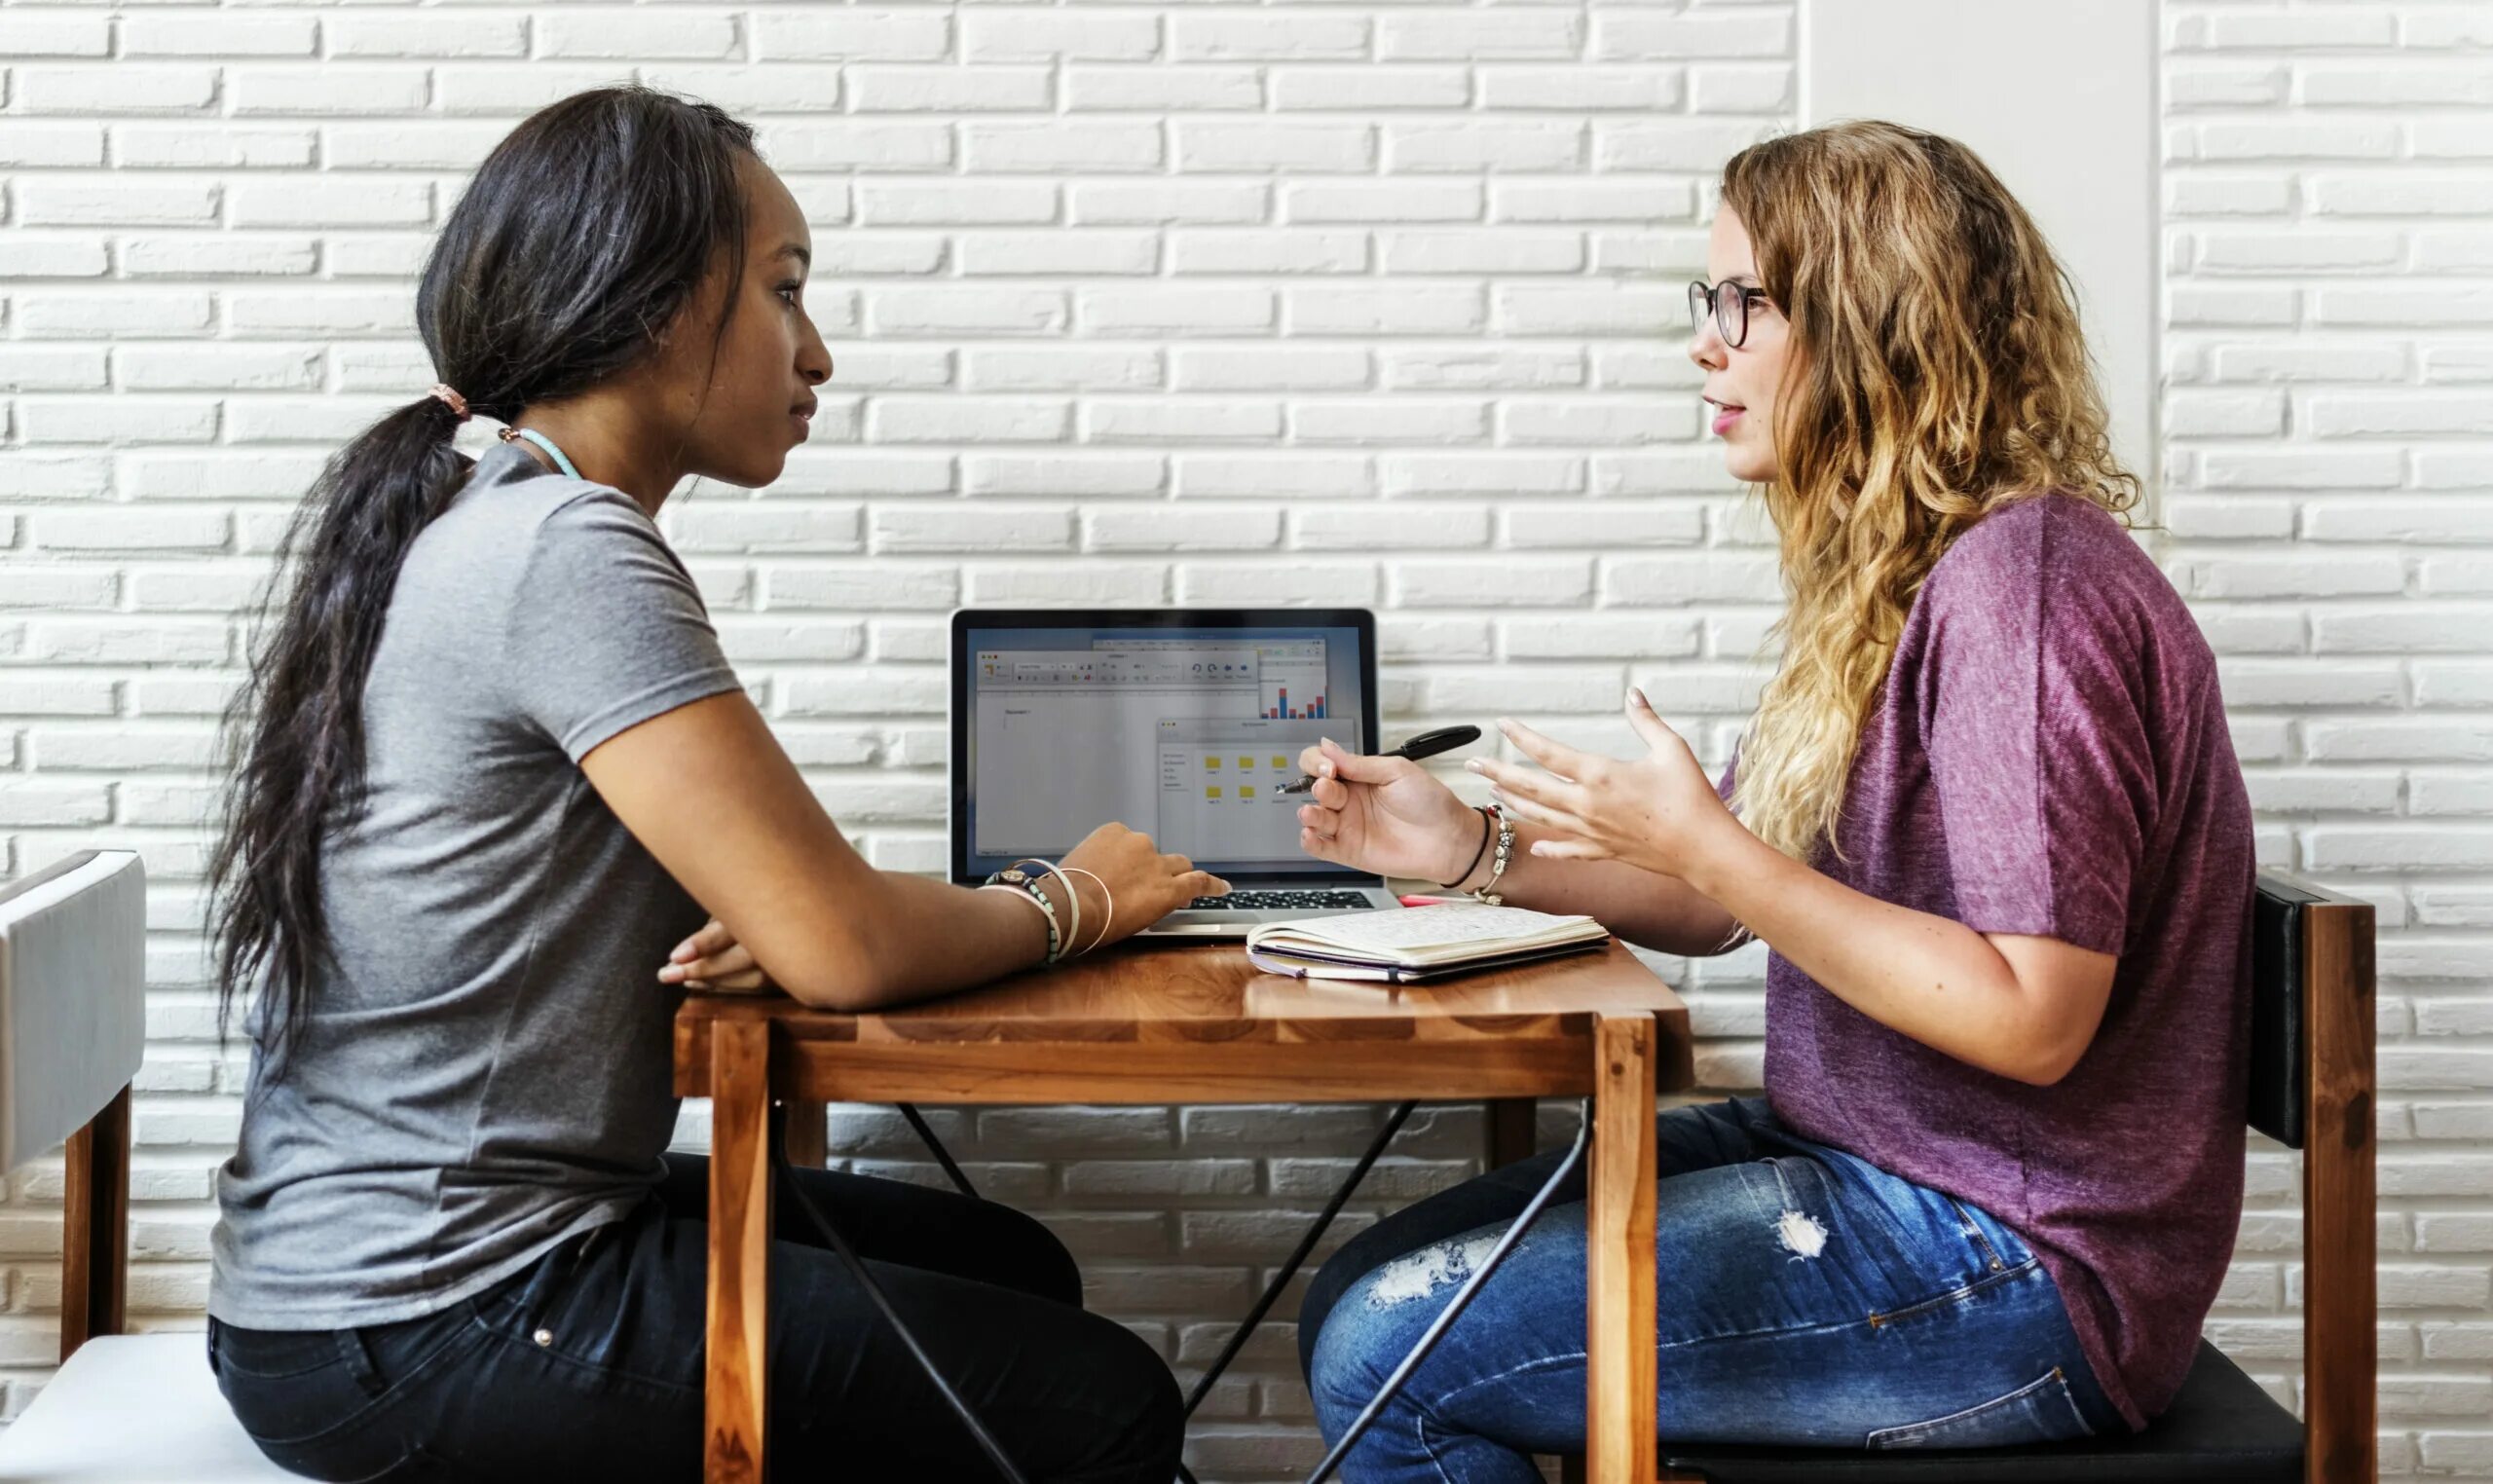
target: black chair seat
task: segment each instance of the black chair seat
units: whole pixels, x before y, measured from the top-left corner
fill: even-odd
[[[1842,1449],[1661,1443],[1662,1462],[1671,1468],[1699,1470],[1716,1484],[2302,1484],[2304,1449],[2303,1425],[2204,1339],[2183,1386],[2168,1409],[2139,1434],[2016,1448],[1874,1451]]]

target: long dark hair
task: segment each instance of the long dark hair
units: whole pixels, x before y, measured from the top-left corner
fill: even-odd
[[[472,413],[508,424],[525,408],[577,395],[642,362],[722,256],[730,274],[714,353],[740,287],[747,215],[739,167],[756,153],[752,130],[714,106],[628,85],[579,93],[534,114],[490,152],[450,215],[423,270],[417,323],[440,379],[464,395]],[[358,818],[365,776],[362,694],[394,585],[412,542],[452,502],[472,462],[452,446],[460,419],[446,402],[428,394],[383,418],[329,461],[287,531],[264,603],[248,677],[226,718],[232,764],[222,835],[209,868],[221,1034],[238,997],[257,985],[263,999],[259,1039],[267,1072],[300,1032],[312,984],[332,954],[320,880],[324,836]]]

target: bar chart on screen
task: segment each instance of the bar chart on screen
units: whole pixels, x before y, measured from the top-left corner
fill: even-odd
[[[1319,720],[1326,718],[1327,657],[1322,640],[1258,645],[1258,680],[1262,697],[1260,715],[1267,720]]]
[[[1321,693],[1309,698],[1303,707],[1292,706],[1287,686],[1277,686],[1274,702],[1266,707],[1263,714],[1268,720],[1321,720],[1326,716],[1324,698]]]

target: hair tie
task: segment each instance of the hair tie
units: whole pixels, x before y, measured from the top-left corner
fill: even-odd
[[[468,421],[470,414],[466,399],[447,384],[437,383],[431,387],[429,394],[445,403],[453,410],[460,422]]]

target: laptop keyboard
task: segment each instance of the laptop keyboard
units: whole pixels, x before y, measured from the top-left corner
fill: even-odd
[[[1188,906],[1189,909],[1223,909],[1246,910],[1275,909],[1297,910],[1335,909],[1363,909],[1371,906],[1370,898],[1360,892],[1341,889],[1318,890],[1236,890],[1224,896],[1196,898]]]

